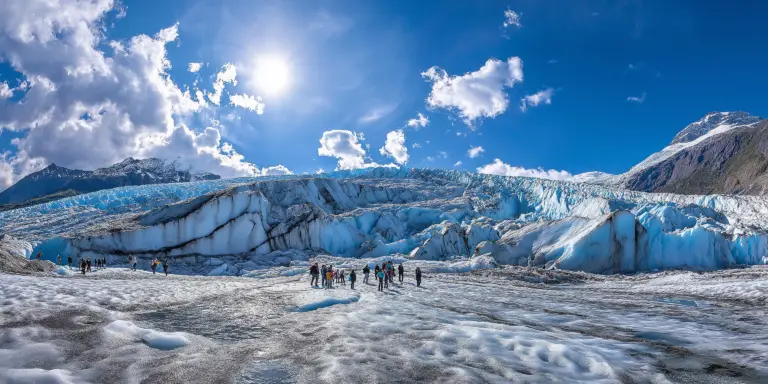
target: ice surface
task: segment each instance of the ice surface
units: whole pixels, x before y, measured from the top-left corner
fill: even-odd
[[[296,309],[297,312],[307,312],[329,307],[336,305],[343,304],[350,304],[359,301],[359,296],[350,296],[352,297],[342,298],[328,297],[315,302],[306,304],[298,307]]]
[[[178,332],[168,333],[149,329],[141,328],[131,322],[122,320],[118,320],[108,324],[105,328],[106,332],[117,334],[123,337],[140,340],[152,348],[163,350],[170,350],[183,347],[190,343],[185,334]]]
[[[680,268],[707,270],[765,263],[768,247],[768,200],[754,196],[697,196],[645,193],[578,183],[518,177],[482,175],[456,171],[420,169],[373,169],[332,173],[318,177],[254,178],[120,188],[66,199],[57,202],[0,213],[0,228],[35,248],[13,246],[25,254],[43,252],[45,259],[55,260],[56,255],[93,258],[107,257],[114,262],[127,262],[129,255],[145,260],[160,257],[201,264],[212,258],[233,257],[241,259],[215,271],[219,274],[241,274],[254,268],[239,265],[243,260],[270,257],[277,263],[280,252],[294,251],[350,257],[377,257],[399,255],[416,260],[446,260],[491,254],[496,263],[608,273],[646,271]]]

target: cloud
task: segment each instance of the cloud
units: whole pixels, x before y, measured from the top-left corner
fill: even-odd
[[[630,63],[625,70],[625,74],[627,73],[636,71],[642,68],[645,65],[642,63]]]
[[[255,112],[259,115],[264,113],[265,104],[260,97],[255,97],[250,95],[242,94],[232,94],[229,98],[232,105],[244,108]]]
[[[520,20],[521,15],[511,9],[507,9],[504,13],[505,20],[502,27],[507,28],[513,26],[520,28],[522,27]]]
[[[190,62],[188,65],[188,71],[192,73],[197,73],[201,68],[203,63],[197,62]]]
[[[524,113],[529,106],[532,107],[536,107],[543,103],[544,104],[551,104],[551,99],[554,93],[554,89],[548,88],[531,95],[526,95],[521,100],[521,109]]]
[[[559,62],[559,60],[555,59],[551,59],[546,63],[549,64],[555,64]]]
[[[550,170],[546,171],[541,168],[533,169],[528,169],[520,167],[511,166],[496,158],[493,163],[477,168],[477,173],[507,176],[519,176],[558,180],[570,180],[573,176],[570,172],[564,171]]]
[[[363,116],[358,119],[358,123],[363,124],[367,124],[372,123],[381,119],[392,113],[397,107],[397,105],[392,105],[388,106],[383,106],[375,108],[369,111]]]
[[[380,165],[374,162],[366,162],[366,152],[358,140],[358,136],[354,132],[346,130],[331,130],[324,132],[320,140],[320,148],[318,148],[318,155],[323,156],[335,157],[338,161],[337,170],[345,170],[376,167],[382,166],[389,167],[397,167],[394,164]]]
[[[641,96],[631,96],[627,98],[628,103],[629,102],[642,103],[644,102],[646,97],[646,93],[644,91]]]
[[[180,123],[203,108],[203,102],[192,97],[200,90],[179,87],[168,74],[171,64],[167,55],[166,45],[178,39],[178,25],[174,24],[152,35],[137,35],[120,42],[105,42],[105,19],[109,13],[118,13],[112,0],[77,1],[73,0],[25,0],[22,7],[5,7],[0,14],[0,25],[6,27],[0,37],[0,54],[23,81],[19,88],[26,91],[19,101],[0,103],[0,126],[24,134],[12,142],[14,150],[0,158],[0,183],[7,183],[9,170],[14,181],[52,162],[69,168],[92,169],[111,165],[128,157],[142,158],[155,157],[180,161],[194,170],[214,172],[225,177],[257,175],[273,172],[286,172],[282,166],[260,168],[248,162],[229,145],[222,143],[218,127],[207,127],[201,133]],[[221,81],[228,80],[234,83],[234,76],[220,76]]]
[[[13,89],[9,86],[7,82],[0,82],[0,99],[4,99],[9,98],[13,96]]]
[[[208,99],[215,105],[220,105],[220,100],[226,83],[230,83],[237,86],[237,82],[236,78],[237,74],[237,70],[233,63],[227,63],[222,66],[221,72],[217,72],[216,79],[213,84],[214,91],[213,93],[209,92],[207,94]]]
[[[409,127],[417,129],[426,127],[429,123],[429,119],[424,115],[422,113],[418,113],[416,118],[415,118],[408,120],[407,125]]]
[[[407,152],[407,147],[405,144],[405,136],[403,130],[395,130],[397,131],[392,131],[387,134],[385,145],[380,149],[380,153],[384,156],[386,156],[394,158],[396,163],[401,164],[407,163],[409,156]]]
[[[454,167],[458,167],[462,165],[462,161],[457,161],[454,165]]]
[[[458,76],[449,76],[445,70],[438,67],[432,67],[421,74],[427,81],[432,82],[431,92],[427,99],[428,106],[435,108],[443,108],[457,112],[467,125],[471,127],[474,121],[481,118],[492,118],[506,111],[508,104],[508,96],[505,91],[507,87],[511,88],[516,83],[523,82],[523,64],[521,59],[517,57],[511,57],[505,61],[490,59],[477,71]]]
[[[421,144],[417,143],[414,143],[412,146],[413,149],[417,149],[422,147]]]
[[[469,150],[467,152],[468,157],[473,158],[475,158],[485,151],[483,147],[482,146],[478,146],[474,147],[471,146]]]

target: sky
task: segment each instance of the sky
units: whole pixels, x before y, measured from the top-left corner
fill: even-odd
[[[405,0],[370,1],[204,0],[133,1],[93,0],[0,0],[0,188],[5,188],[26,175],[51,163],[70,168],[91,169],[108,166],[129,157],[177,160],[183,166],[228,177],[291,173],[298,174],[378,166],[443,168],[562,179],[590,170],[619,174],[668,144],[678,131],[712,111],[742,111],[768,117],[764,91],[768,87],[766,39],[768,32],[762,25],[768,2],[600,0],[421,1]]]

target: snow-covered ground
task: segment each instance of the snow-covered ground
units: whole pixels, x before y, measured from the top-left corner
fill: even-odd
[[[768,318],[766,311],[768,292],[768,270],[757,267],[705,273],[683,272],[607,276],[516,267],[478,269],[470,273],[426,273],[421,288],[414,286],[413,271],[417,265],[426,271],[460,272],[471,269],[471,262],[405,261],[406,280],[379,294],[372,283],[363,285],[360,267],[383,259],[354,259],[325,256],[312,261],[358,270],[357,290],[341,285],[332,290],[309,288],[309,276],[299,266],[266,268],[252,277],[177,275],[173,271],[189,272],[183,264],[171,264],[171,276],[117,268],[100,269],[85,277],[78,275],[17,276],[0,274],[0,382],[5,383],[223,383],[365,383],[369,382],[438,383],[532,383],[569,382],[682,383],[735,382],[760,383],[768,382]]]

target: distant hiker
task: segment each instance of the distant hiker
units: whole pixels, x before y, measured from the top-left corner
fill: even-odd
[[[354,286],[356,279],[356,275],[354,270],[353,269],[350,273],[349,278],[351,284],[350,285],[351,289],[354,290]]]
[[[375,268],[374,275],[378,280],[379,278],[379,273],[381,270],[381,269],[378,263],[377,265],[376,263]]]
[[[107,259],[106,256],[103,260],[102,266],[103,265],[106,269],[107,263]]]
[[[156,272],[157,264],[156,260],[152,260],[151,265],[151,269],[153,273],[153,276]]]
[[[417,287],[420,287],[421,282],[422,278],[422,273],[419,267],[418,266],[415,270],[415,275],[416,279]]]
[[[327,269],[325,265],[322,265],[321,268],[321,273],[322,285],[324,288],[327,284],[326,279],[327,272]]]
[[[80,262],[80,268],[83,275],[87,274],[86,273],[86,263],[84,259],[81,259]]]
[[[91,259],[92,258],[88,258],[86,265],[87,269],[87,272],[90,273],[91,271],[92,264]]]
[[[317,286],[319,278],[319,270],[317,262],[310,267],[309,272],[311,276],[311,281],[310,286],[313,287]]]
[[[401,262],[398,267],[398,272],[399,282],[401,282],[402,284],[404,277],[404,268]]]
[[[163,273],[164,271],[165,276],[168,276],[168,263],[166,258],[162,263]]]
[[[346,286],[345,275],[345,274],[344,270],[340,270],[339,273],[339,280],[343,286]]]
[[[36,256],[36,258],[37,260],[41,260],[42,254],[42,252],[38,252]]]
[[[330,269],[326,271],[326,289],[332,289],[333,287],[333,273]]]
[[[72,264],[73,260],[71,255],[69,256],[68,257],[68,264],[70,271],[72,268]]]
[[[57,266],[61,266],[62,260],[61,261],[61,257],[59,254],[57,257]]]
[[[365,283],[363,284],[368,284],[369,275],[370,273],[370,269],[368,265],[366,264],[363,269],[364,278],[363,282]],[[353,272],[354,274],[354,271]]]
[[[132,268],[133,271],[136,271],[137,267],[137,258],[134,258]]]
[[[384,275],[385,275],[383,271],[379,270],[377,273],[378,283],[378,291],[383,291]]]

